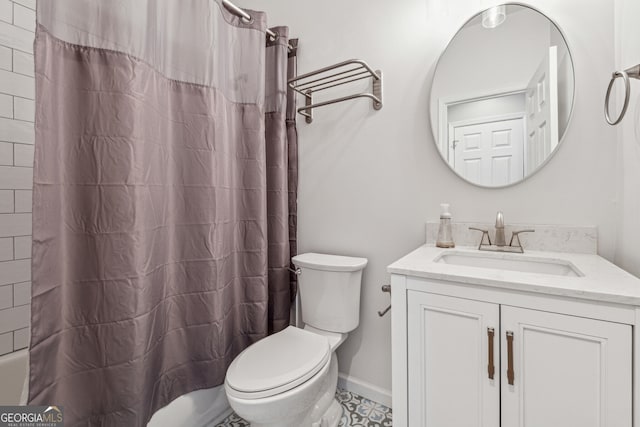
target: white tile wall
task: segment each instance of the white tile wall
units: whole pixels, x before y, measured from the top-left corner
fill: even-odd
[[[0,117],[13,118],[13,97],[8,95],[0,94]]]
[[[29,168],[33,167],[34,155],[34,145],[18,144],[14,144],[14,157],[13,164],[16,166],[29,167]]]
[[[35,10],[22,6],[18,4],[14,4],[13,9],[13,24],[17,26],[28,30],[34,32],[35,30]]]
[[[10,237],[18,235],[22,236],[31,234],[31,220],[32,218],[30,213],[26,213],[24,214],[4,214],[0,219],[0,237]]]
[[[13,148],[14,144],[6,142],[0,142],[0,165],[13,165]]]
[[[36,10],[36,0],[13,0],[13,3],[19,4],[29,8],[33,10]]]
[[[31,236],[15,236],[14,239],[14,259],[29,259],[31,256],[31,243],[32,241]]]
[[[10,190],[0,190],[0,213],[14,213],[14,191]]]
[[[20,213],[27,213],[32,212],[32,190],[16,190],[14,199],[15,207],[15,212]]]
[[[2,355],[14,351],[13,342],[13,338],[14,332],[9,332],[4,334],[0,334],[0,355]]]
[[[0,20],[10,23],[12,22],[12,2],[8,0],[0,0]]]
[[[31,282],[21,282],[13,285],[13,305],[17,307],[18,306],[29,304],[31,299]]]
[[[13,306],[13,285],[6,285],[4,286],[0,286],[0,309],[4,309],[9,308]]]
[[[14,167],[0,166],[0,189],[23,189],[28,190],[32,189],[33,172],[23,167]]]
[[[31,291],[31,224],[34,139],[35,94],[33,47],[35,24],[35,0],[0,0],[0,355],[28,347]]]
[[[23,306],[14,307],[0,311],[0,333],[4,333],[24,328],[29,326],[30,309],[29,305],[21,305]]]
[[[29,121],[33,121],[35,114],[35,104],[34,100],[24,99],[26,98],[13,97],[13,109],[12,109],[15,119]]]
[[[14,331],[14,350],[19,350],[28,347],[29,342],[30,338],[29,331],[29,327]]]
[[[13,72],[23,74],[34,77],[34,57],[32,54],[14,50],[13,53]]]
[[[35,91],[34,79],[32,77],[3,70],[0,70],[0,92],[30,99],[34,99]],[[2,22],[0,22],[0,32],[2,29]]]
[[[0,21],[0,44],[7,47],[25,52],[33,53],[33,45],[34,33],[28,30]]]
[[[13,260],[0,263],[0,285],[12,284],[31,280],[31,270],[30,259],[25,260]]]
[[[0,141],[7,141],[29,144],[33,144],[34,142],[35,135],[33,122],[29,122],[4,118],[0,118]]]
[[[0,46],[0,69],[8,70],[11,71],[12,69],[12,49],[2,46]]]
[[[14,260],[13,238],[0,238],[0,261],[5,261]],[[2,296],[0,296],[0,307],[2,304]]]

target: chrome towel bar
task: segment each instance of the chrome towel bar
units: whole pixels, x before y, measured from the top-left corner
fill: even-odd
[[[614,72],[608,87],[605,100],[605,117],[608,124],[613,125],[617,125],[624,117],[628,108],[630,97],[630,78],[640,79],[640,64],[621,71]],[[623,78],[625,86],[625,97],[622,110],[618,118],[614,120],[611,119],[609,108],[609,103],[611,91],[615,81],[619,77]]]

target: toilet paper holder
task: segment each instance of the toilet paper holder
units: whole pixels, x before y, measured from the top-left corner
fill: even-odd
[[[381,288],[382,292],[388,293],[391,294],[391,287],[388,283],[387,285],[383,285]],[[388,304],[390,305],[383,310],[377,312],[380,317],[383,317],[391,308],[391,304]]]

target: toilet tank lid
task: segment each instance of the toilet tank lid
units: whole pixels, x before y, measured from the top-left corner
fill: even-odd
[[[332,271],[355,271],[363,269],[367,264],[368,260],[365,258],[354,257],[314,253],[306,253],[304,254],[297,255],[292,258],[293,263],[298,267],[311,268],[309,269]]]

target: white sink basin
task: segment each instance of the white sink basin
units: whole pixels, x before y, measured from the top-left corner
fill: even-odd
[[[562,276],[579,277],[585,276],[570,262],[559,259],[536,257],[517,254],[513,254],[482,252],[466,252],[453,251],[442,253],[435,258],[434,262],[447,264],[500,270],[504,270]]]

